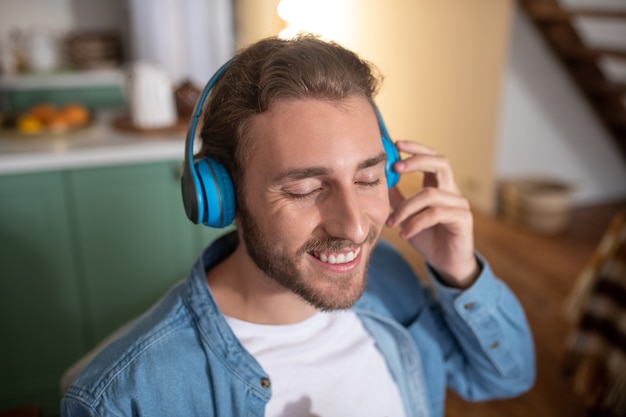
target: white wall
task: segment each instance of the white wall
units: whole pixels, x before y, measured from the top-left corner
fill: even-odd
[[[73,14],[71,9],[72,5],[72,0],[0,0],[0,34],[4,34],[14,29],[48,28],[52,30],[65,32],[74,25]]]
[[[525,14],[517,6],[511,32],[508,66],[505,74],[495,170],[497,178],[504,179],[532,175],[541,175],[567,182],[576,187],[572,203],[580,205],[626,199],[626,158],[622,156],[606,130],[598,121],[585,101]]]
[[[13,29],[28,30],[35,28],[42,29],[48,29],[62,34],[74,29],[83,30],[102,30],[119,29],[125,22],[120,22],[120,15],[125,6],[123,0],[0,0],[0,34],[4,34]]]

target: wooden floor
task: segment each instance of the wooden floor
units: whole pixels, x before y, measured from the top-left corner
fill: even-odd
[[[526,311],[535,338],[537,361],[537,380],[533,389],[528,393],[516,399],[476,403],[467,403],[450,392],[446,417],[557,417],[561,416],[582,417],[586,415],[582,402],[568,390],[561,377],[561,367],[566,337],[571,329],[563,314],[563,305],[575,282],[578,275],[595,249],[612,217],[617,211],[626,209],[626,202],[615,204],[574,209],[571,223],[567,231],[557,236],[542,236],[512,225],[500,219],[475,214],[475,234],[477,248],[487,258],[496,274],[503,279],[518,296]],[[385,237],[397,242],[391,234],[385,233]],[[418,261],[413,263],[418,270],[423,270]]]

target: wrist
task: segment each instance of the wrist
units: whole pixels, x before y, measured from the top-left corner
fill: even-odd
[[[443,284],[452,288],[465,289],[470,287],[476,280],[482,271],[482,266],[475,255],[472,255],[471,259],[461,264],[456,264],[454,268],[449,268],[447,269],[430,266],[436,278]]]

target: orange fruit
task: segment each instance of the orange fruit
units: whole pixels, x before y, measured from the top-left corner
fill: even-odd
[[[61,132],[67,130],[70,126],[70,122],[69,124],[65,117],[62,113],[58,113],[49,119],[47,123],[47,127],[52,131],[57,132]]]
[[[28,114],[33,116],[38,119],[44,124],[48,124],[50,120],[54,118],[57,113],[57,108],[53,104],[47,103],[44,103],[34,106],[29,110]]]
[[[86,125],[89,121],[90,115],[89,111],[86,107],[79,104],[68,104],[63,107],[60,111],[65,121],[71,126],[76,127]]]

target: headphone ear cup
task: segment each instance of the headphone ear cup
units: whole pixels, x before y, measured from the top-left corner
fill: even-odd
[[[187,217],[195,224],[200,223],[202,219],[201,216],[204,212],[204,196],[203,192],[198,190],[201,186],[195,172],[195,167],[189,167],[186,160],[181,177],[181,187],[183,204]]]
[[[397,185],[400,179],[400,174],[396,172],[393,168],[394,164],[400,160],[400,156],[396,146],[387,134],[384,131],[382,134],[382,140],[387,157],[387,162],[385,167],[385,171],[387,178],[387,182],[388,188],[392,188],[393,186]]]
[[[199,193],[203,193],[205,202],[204,207],[204,213],[200,213],[201,222],[210,227],[222,228],[228,226],[233,222],[235,217],[236,208],[234,188],[231,177],[226,169],[222,164],[211,158],[204,158],[195,163],[195,167],[199,177],[200,185]]]

